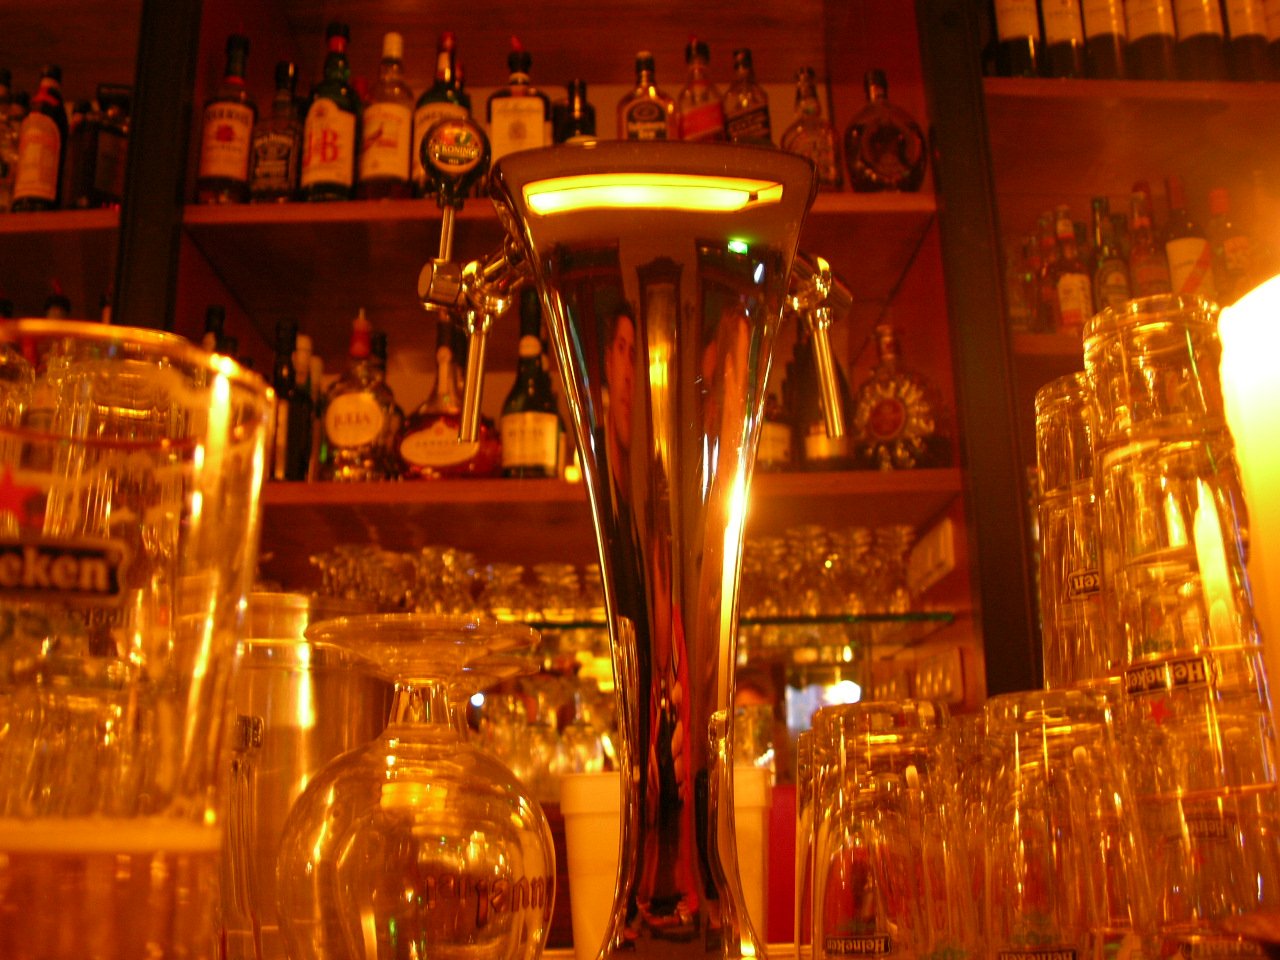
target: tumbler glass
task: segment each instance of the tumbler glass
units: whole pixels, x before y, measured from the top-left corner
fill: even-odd
[[[219,787],[227,689],[255,566],[265,438],[271,420],[272,394],[259,377],[166,333],[63,321],[25,320],[0,323],[0,955],[7,960],[214,956],[213,914],[221,841]]]

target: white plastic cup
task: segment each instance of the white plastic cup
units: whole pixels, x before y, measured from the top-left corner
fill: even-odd
[[[577,960],[594,960],[605,938],[612,910],[616,888],[620,847],[621,785],[618,772],[578,773],[562,775],[560,783],[560,810],[564,820],[574,952]]]
[[[769,825],[772,796],[772,785],[768,768],[737,764],[734,768],[734,808],[736,847],[741,885],[752,927],[759,938],[767,943],[768,907]]]

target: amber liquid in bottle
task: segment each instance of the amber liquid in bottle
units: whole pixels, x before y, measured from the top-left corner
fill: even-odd
[[[205,106],[202,121],[202,133],[196,191],[196,202],[204,204],[244,203],[249,197],[249,173],[252,134],[256,118],[256,108],[246,89],[245,73],[249,47],[249,39],[239,33],[228,37],[226,51],[227,60],[223,79],[215,94]]]

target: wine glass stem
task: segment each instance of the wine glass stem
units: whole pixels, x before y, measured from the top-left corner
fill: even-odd
[[[438,681],[427,680],[423,681],[398,681],[395,685],[390,721],[391,725],[406,724],[450,724],[450,714],[445,685]]]

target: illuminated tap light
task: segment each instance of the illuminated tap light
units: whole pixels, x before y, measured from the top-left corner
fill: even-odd
[[[784,186],[776,181],[743,178],[676,174],[616,172],[573,176],[531,182],[523,187],[524,200],[533,214],[546,215],[593,209],[674,209],[707,212],[737,212],[749,207],[781,202]]]

